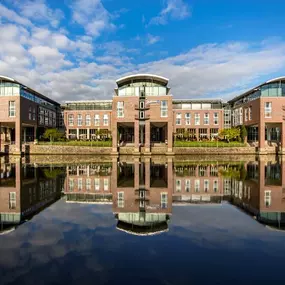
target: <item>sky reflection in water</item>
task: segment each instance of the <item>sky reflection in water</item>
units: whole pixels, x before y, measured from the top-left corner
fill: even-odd
[[[284,284],[285,278],[282,271],[285,258],[285,233],[283,229],[285,206],[283,188],[285,176],[285,164],[277,161],[225,162],[178,162],[168,158],[164,161],[142,160],[119,161],[115,160],[103,163],[89,163],[34,166],[22,163],[1,163],[0,198],[1,225],[0,246],[0,284],[135,284],[230,284],[262,284],[266,282],[273,284]]]

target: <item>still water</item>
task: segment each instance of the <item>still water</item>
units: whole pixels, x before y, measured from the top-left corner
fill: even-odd
[[[1,161],[0,194],[0,284],[265,284],[285,284],[284,264],[285,258],[285,163],[277,159],[267,160],[257,158],[251,161],[189,161],[163,157],[159,159],[144,159],[136,158],[127,160],[111,159],[99,162],[83,162],[70,164],[59,161],[53,164],[41,163],[25,163],[20,160],[12,162],[6,159]]]

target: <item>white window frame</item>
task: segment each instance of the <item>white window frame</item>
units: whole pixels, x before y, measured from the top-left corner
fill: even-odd
[[[206,192],[206,194],[209,190],[209,180],[204,180],[204,192]]]
[[[83,179],[82,178],[78,178],[78,191],[82,191],[83,189]]]
[[[96,177],[95,179],[94,177],[94,187],[95,191],[99,191],[100,189],[100,178]]]
[[[124,116],[124,102],[122,101],[118,101],[117,104],[117,117],[119,118],[123,118]]]
[[[209,113],[204,113],[204,125],[209,125]]]
[[[104,114],[103,117],[103,124],[104,126],[108,126],[109,124],[109,115],[108,114]]]
[[[199,179],[195,179],[195,191],[196,193],[200,192],[200,180]]]
[[[168,205],[168,194],[166,192],[162,192],[164,193],[161,193],[161,204],[160,202],[161,209],[166,209]]]
[[[9,209],[16,209],[16,192],[9,192]]]
[[[251,105],[248,109],[248,116],[249,120],[252,120],[252,107]]]
[[[187,192],[187,193],[191,191],[191,183],[190,179],[186,179],[185,182],[185,192]]]
[[[100,115],[99,114],[95,114],[94,119],[94,124],[95,126],[99,126],[100,124]]]
[[[16,117],[16,102],[14,101],[9,101],[9,117]]]
[[[143,111],[139,111],[139,117],[140,119],[144,119],[145,117],[145,112]]]
[[[168,101],[166,100],[162,100],[160,105],[161,111],[161,117],[168,117]]]
[[[213,115],[214,123],[214,125],[218,125],[219,123],[219,117],[217,112],[216,111]]]
[[[176,179],[176,185],[175,183],[176,187],[175,188],[176,192],[181,192],[181,180],[180,179]]]
[[[191,125],[191,113],[185,113],[185,125]]]
[[[195,113],[195,125],[200,125],[200,114],[199,113]]]
[[[83,121],[82,116],[83,115],[79,114],[77,116],[77,126],[82,126],[83,125]]]
[[[271,206],[271,190],[265,190],[264,195],[264,204],[267,208]]]
[[[124,208],[124,192],[118,192],[117,195],[117,204],[118,208]]]
[[[180,113],[176,113],[176,125],[181,125],[182,121],[182,114]]]
[[[264,112],[265,118],[271,118],[272,116],[272,102],[265,102],[264,108]],[[268,104],[269,106],[266,105]]]
[[[85,122],[86,126],[91,126],[91,115],[89,114],[88,113],[85,117]]]
[[[213,183],[213,190],[215,193],[218,192],[219,187],[218,182],[218,180],[214,180]]]
[[[89,191],[91,190],[91,180],[92,179],[88,178],[86,180],[86,190]]]

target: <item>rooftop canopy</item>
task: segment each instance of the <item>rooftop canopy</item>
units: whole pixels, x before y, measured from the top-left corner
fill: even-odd
[[[160,76],[152,74],[132,74],[134,75],[129,75],[116,80],[116,82],[118,86],[119,87],[133,83],[138,82],[152,82],[157,83],[163,86],[167,86],[169,80],[167,78]]]
[[[271,79],[259,85],[254,87],[247,91],[239,95],[228,101],[228,103],[232,104],[241,99],[244,98],[258,90],[260,90],[261,87],[266,85],[270,83],[274,83],[285,82],[285,76],[281,76],[283,77],[279,77]]]
[[[14,79],[13,78],[1,75],[0,76],[0,82],[10,82],[18,84],[24,88],[26,90],[37,96],[42,99],[45,100],[50,103],[56,105],[60,105],[59,103],[49,98],[34,90],[25,85]]]

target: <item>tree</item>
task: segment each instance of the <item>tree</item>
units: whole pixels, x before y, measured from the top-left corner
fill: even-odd
[[[223,139],[227,139],[228,141],[237,140],[240,136],[240,128],[231,128],[229,129],[224,129],[220,131],[219,136],[219,137]]]
[[[245,138],[247,137],[247,130],[245,126],[243,124],[240,128],[240,136],[243,143],[245,142]]]
[[[43,138],[48,139],[49,139],[51,143],[52,142],[60,139],[63,138],[64,134],[56,129],[55,128],[51,129],[46,129],[44,135],[43,133]]]

